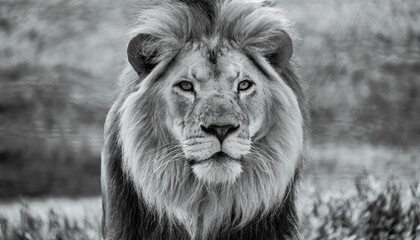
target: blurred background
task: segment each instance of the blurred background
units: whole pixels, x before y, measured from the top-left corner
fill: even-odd
[[[0,199],[7,202],[20,197],[71,196],[96,196],[100,194],[100,156],[104,119],[114,97],[115,84],[124,63],[127,25],[132,22],[133,6],[136,1],[83,0],[0,0]],[[312,118],[312,140],[304,179],[320,188],[331,187],[346,189],[350,179],[366,171],[379,178],[392,175],[403,180],[420,179],[420,2],[416,0],[353,1],[325,0],[321,1],[297,0],[284,0],[283,5],[295,23],[301,39],[296,45],[295,55],[301,67],[302,78],[305,82],[310,102]]]

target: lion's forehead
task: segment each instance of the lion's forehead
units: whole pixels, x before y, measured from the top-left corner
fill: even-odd
[[[232,83],[247,72],[251,64],[251,62],[246,55],[237,50],[232,48],[221,50],[217,52],[217,61],[214,61],[213,56],[207,52],[206,48],[194,48],[186,51],[181,54],[178,60],[178,65],[177,69],[179,69],[178,73],[184,77],[196,80],[201,85],[212,86],[212,84],[221,82]]]

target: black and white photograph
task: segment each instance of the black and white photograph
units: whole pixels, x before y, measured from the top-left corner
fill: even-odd
[[[0,0],[0,240],[401,240],[420,240],[420,0],[55,0]]]

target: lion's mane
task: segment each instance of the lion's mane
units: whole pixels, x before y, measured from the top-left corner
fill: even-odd
[[[108,114],[105,126],[105,141],[102,156],[103,228],[104,238],[109,239],[188,239],[193,236],[198,239],[292,239],[297,237],[297,216],[295,206],[295,188],[304,159],[304,143],[307,135],[308,115],[305,99],[300,80],[291,62],[284,66],[269,62],[264,56],[278,46],[278,35],[286,32],[294,39],[295,35],[283,11],[265,1],[213,1],[207,0],[195,1],[181,0],[147,5],[140,11],[139,18],[129,35],[130,39],[142,34],[150,36],[141,47],[143,55],[155,65],[150,72],[138,73],[128,64],[120,78],[120,89],[118,97]],[[246,53],[273,80],[271,96],[267,96],[266,120],[262,138],[252,145],[252,154],[243,158],[244,172],[235,185],[209,185],[196,180],[189,167],[180,147],[165,126],[165,102],[159,91],[163,86],[156,79],[165,74],[165,70],[179,51],[195,41],[202,41],[210,46],[218,39],[227,40]],[[299,106],[299,115],[285,115],[286,109]],[[277,90],[285,87],[280,84],[286,84],[290,91],[289,95]],[[183,209],[188,209],[194,218],[183,217]],[[292,176],[289,180],[281,176]],[[291,163],[290,158],[298,160]]]

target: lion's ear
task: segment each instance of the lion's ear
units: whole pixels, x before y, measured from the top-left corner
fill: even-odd
[[[139,34],[132,39],[129,43],[127,49],[128,60],[133,68],[139,75],[146,74],[150,73],[156,65],[157,63],[155,59],[158,50],[149,47],[150,43],[154,43],[155,38],[147,34]]]
[[[284,31],[280,31],[278,35],[272,37],[268,40],[270,43],[266,45],[266,52],[265,56],[266,58],[270,63],[272,65],[276,67],[279,67],[287,65],[293,53],[293,45],[291,37]]]

